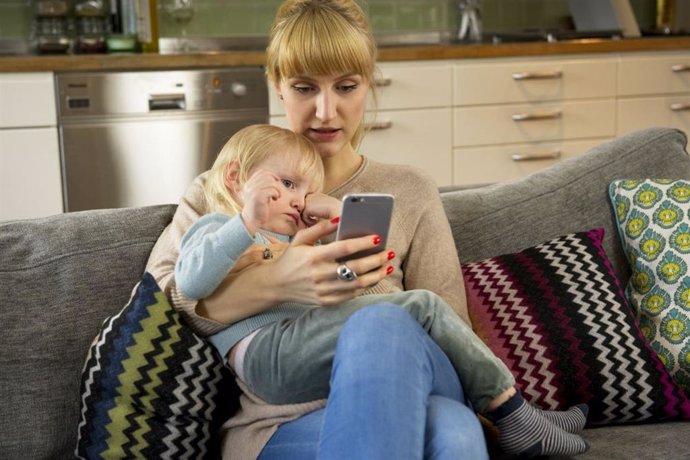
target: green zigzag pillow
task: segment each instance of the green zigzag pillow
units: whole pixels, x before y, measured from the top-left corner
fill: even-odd
[[[220,425],[234,413],[237,407],[239,391],[231,374],[223,365],[222,360],[210,344],[196,335],[183,323],[150,274],[145,273],[129,303],[117,314],[107,319],[90,348],[81,378],[81,409],[76,456],[83,459],[142,458],[150,459],[169,458],[218,458]]]

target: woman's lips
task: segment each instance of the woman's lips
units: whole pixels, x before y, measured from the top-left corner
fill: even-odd
[[[340,131],[339,129],[324,129],[326,128],[319,129],[315,129],[311,128],[310,131],[311,135],[309,136],[313,139],[317,141],[328,141],[332,140],[336,138]]]

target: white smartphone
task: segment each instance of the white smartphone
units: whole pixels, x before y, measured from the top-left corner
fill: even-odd
[[[394,201],[394,195],[378,193],[347,194],[342,200],[342,210],[335,240],[341,240],[370,235],[377,235],[381,237],[381,243],[376,247],[353,254],[338,261],[344,261],[358,258],[368,255],[377,253],[385,249],[387,241],[393,209]]]

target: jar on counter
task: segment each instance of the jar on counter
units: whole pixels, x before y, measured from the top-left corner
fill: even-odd
[[[109,31],[108,17],[109,13],[109,8],[104,0],[85,0],[83,1],[77,1],[74,6],[74,10],[77,36],[75,43],[75,51],[78,53],[104,53],[107,51],[106,44],[106,37]]]
[[[69,52],[72,46],[72,24],[70,16],[70,3],[65,0],[37,0],[33,2],[33,8],[34,18],[32,24],[32,35],[35,48],[38,53],[43,54],[61,54]]]

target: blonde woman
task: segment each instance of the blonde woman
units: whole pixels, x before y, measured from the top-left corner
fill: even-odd
[[[199,177],[183,197],[175,217],[154,248],[147,267],[194,329],[202,335],[219,335],[230,325],[267,311],[283,301],[328,307],[368,293],[393,293],[414,289],[426,289],[442,296],[464,321],[468,321],[463,284],[453,241],[434,182],[414,167],[381,164],[356,153],[362,134],[364,111],[375,70],[376,47],[367,18],[354,0],[288,0],[281,5],[274,21],[267,50],[267,77],[283,101],[291,130],[312,140],[324,164],[324,191],[337,199],[348,193],[374,191],[396,195],[396,209],[389,237],[389,248],[376,254],[347,262],[358,278],[349,282],[338,277],[338,258],[378,245],[372,236],[315,246],[314,242],[325,238],[337,228],[315,201],[312,209],[308,200],[302,214],[325,219],[308,228],[299,230],[289,244],[274,243],[267,245],[276,258],[265,263],[262,248],[247,251],[236,264],[247,268],[225,279],[213,293],[198,301],[187,296],[174,282],[173,271],[183,233],[208,209],[203,193],[206,174]],[[296,404],[270,405],[243,386],[240,411],[224,425],[224,458],[468,458],[479,459],[488,457],[482,431],[474,412],[466,404],[458,377],[445,354],[407,312],[388,303],[366,307],[353,314],[339,333],[328,399]],[[586,450],[586,443],[577,435],[561,443],[565,431],[552,431],[539,416],[530,436],[518,436],[501,443],[507,451],[534,456],[567,445],[571,454]],[[500,430],[505,414],[531,412],[523,399],[510,398],[492,414]],[[252,340],[233,346],[228,357],[252,348]],[[582,414],[558,414],[566,425]],[[387,259],[391,249],[398,256]]]

